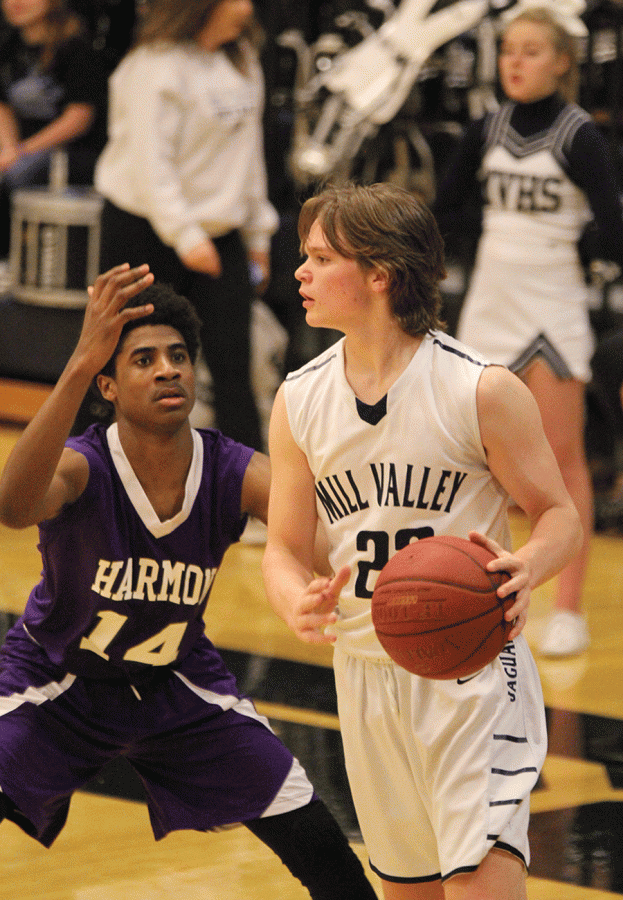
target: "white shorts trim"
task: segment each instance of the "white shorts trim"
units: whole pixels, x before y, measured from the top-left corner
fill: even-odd
[[[391,663],[377,663],[353,657],[336,648],[334,657],[338,702],[347,770],[358,819],[373,869],[386,880],[414,882],[448,878],[460,871],[474,870],[494,845],[513,853],[529,865],[528,826],[530,793],[536,783],[546,754],[546,726],[543,699],[537,669],[523,636],[508,645],[499,658],[468,682],[436,681],[415,677]]]
[[[40,705],[46,701],[53,700],[59,697],[72,686],[76,679],[75,675],[70,673],[65,676],[61,683],[52,681],[39,687],[30,686],[23,692],[0,697],[0,716],[13,711],[25,703],[30,703],[36,705]]]
[[[261,818],[279,815],[308,805],[312,800],[314,793],[314,789],[299,761],[294,757],[288,776],[273,801],[262,814]]]
[[[298,759],[293,758],[291,769],[277,794],[271,803],[262,814],[261,818],[282,814],[307,805],[313,797],[314,789]],[[233,708],[241,715],[245,715],[262,723],[269,731],[273,731],[268,719],[259,713],[251,701],[246,698],[240,699],[231,695],[220,695],[214,692],[201,688],[194,684],[181,673],[174,671],[175,675],[191,690],[208,703],[219,705],[224,711]]]

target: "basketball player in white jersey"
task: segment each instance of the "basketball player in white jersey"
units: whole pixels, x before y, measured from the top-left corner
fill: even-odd
[[[439,330],[439,282],[444,276],[443,245],[432,212],[409,193],[390,185],[330,188],[303,204],[298,229],[306,258],[296,273],[309,325],[343,331],[344,337],[303,368],[289,375],[278,392],[272,416],[269,441],[273,474],[263,570],[270,602],[299,638],[310,643],[334,642],[339,711],[348,775],[371,864],[382,880],[385,900],[525,900],[529,798],[547,750],[544,707],[535,665],[522,633],[531,589],[556,573],[577,551],[582,536],[579,520],[545,436],[534,397],[513,373],[486,360]],[[434,533],[469,537],[497,554],[488,568],[510,572],[510,580],[498,590],[499,597],[518,594],[506,617],[516,621],[502,655],[470,679],[435,681],[413,676],[392,662],[379,644],[371,620],[370,601],[376,577],[390,556],[409,542]],[[525,546],[511,552],[506,512],[510,496],[525,510],[532,532]],[[318,518],[326,529],[332,574],[316,578],[313,567],[314,537]]]
[[[477,179],[482,183],[483,227],[470,286],[462,308],[457,334],[459,339],[519,374],[537,399],[545,429],[569,491],[580,513],[584,532],[583,548],[558,578],[554,612],[541,637],[540,651],[547,656],[567,656],[584,651],[590,638],[580,607],[593,523],[592,486],[584,449],[584,387],[591,378],[590,360],[594,347],[588,312],[589,295],[577,245],[589,221],[595,219],[601,240],[599,253],[623,266],[623,223],[616,170],[606,141],[589,115],[568,98],[574,95],[577,70],[573,37],[550,11],[532,7],[514,18],[503,34],[499,59],[500,81],[508,99],[497,111],[471,124],[441,186],[433,209],[444,233]]]

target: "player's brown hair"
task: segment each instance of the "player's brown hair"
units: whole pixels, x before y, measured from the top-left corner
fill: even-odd
[[[355,260],[365,271],[377,267],[388,276],[391,308],[402,329],[411,336],[419,336],[444,326],[440,319],[441,299],[439,284],[445,278],[444,245],[434,217],[429,208],[412,193],[388,183],[368,185],[329,186],[303,204],[299,217],[298,230],[303,255],[311,226],[317,219],[329,245],[342,256]]]

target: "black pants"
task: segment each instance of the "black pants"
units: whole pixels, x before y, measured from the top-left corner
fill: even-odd
[[[185,268],[175,251],[161,241],[147,220],[123,211],[106,200],[103,208],[100,271],[105,271],[116,265],[127,262],[132,266],[148,263],[157,280],[172,285],[175,290],[192,302],[202,321],[201,337],[203,353],[213,381],[216,425],[224,434],[254,449],[262,449],[261,426],[250,380],[250,312],[253,293],[249,282],[247,254],[240,235],[236,230],[214,240],[223,268],[222,275],[217,279]]]

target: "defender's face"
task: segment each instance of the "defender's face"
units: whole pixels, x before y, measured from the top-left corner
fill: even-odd
[[[192,409],[195,398],[195,379],[193,366],[183,339],[177,330],[167,325],[146,325],[137,327],[128,333],[117,356],[114,376],[98,376],[98,385],[104,397],[115,405],[116,415],[141,426],[175,428],[186,420]]]
[[[502,41],[498,62],[501,84],[508,98],[516,102],[526,103],[545,98],[556,91],[561,77],[569,69],[569,60],[566,54],[560,53],[554,46],[549,29],[546,25],[525,21],[519,21],[510,25]]]
[[[366,314],[371,296],[369,284],[370,277],[356,261],[342,256],[327,243],[320,223],[316,220],[312,225],[304,247],[306,259],[295,272],[295,278],[302,283],[298,291],[303,298],[303,305],[307,312],[306,320],[311,327],[324,327],[344,331],[352,324],[360,323]]]

